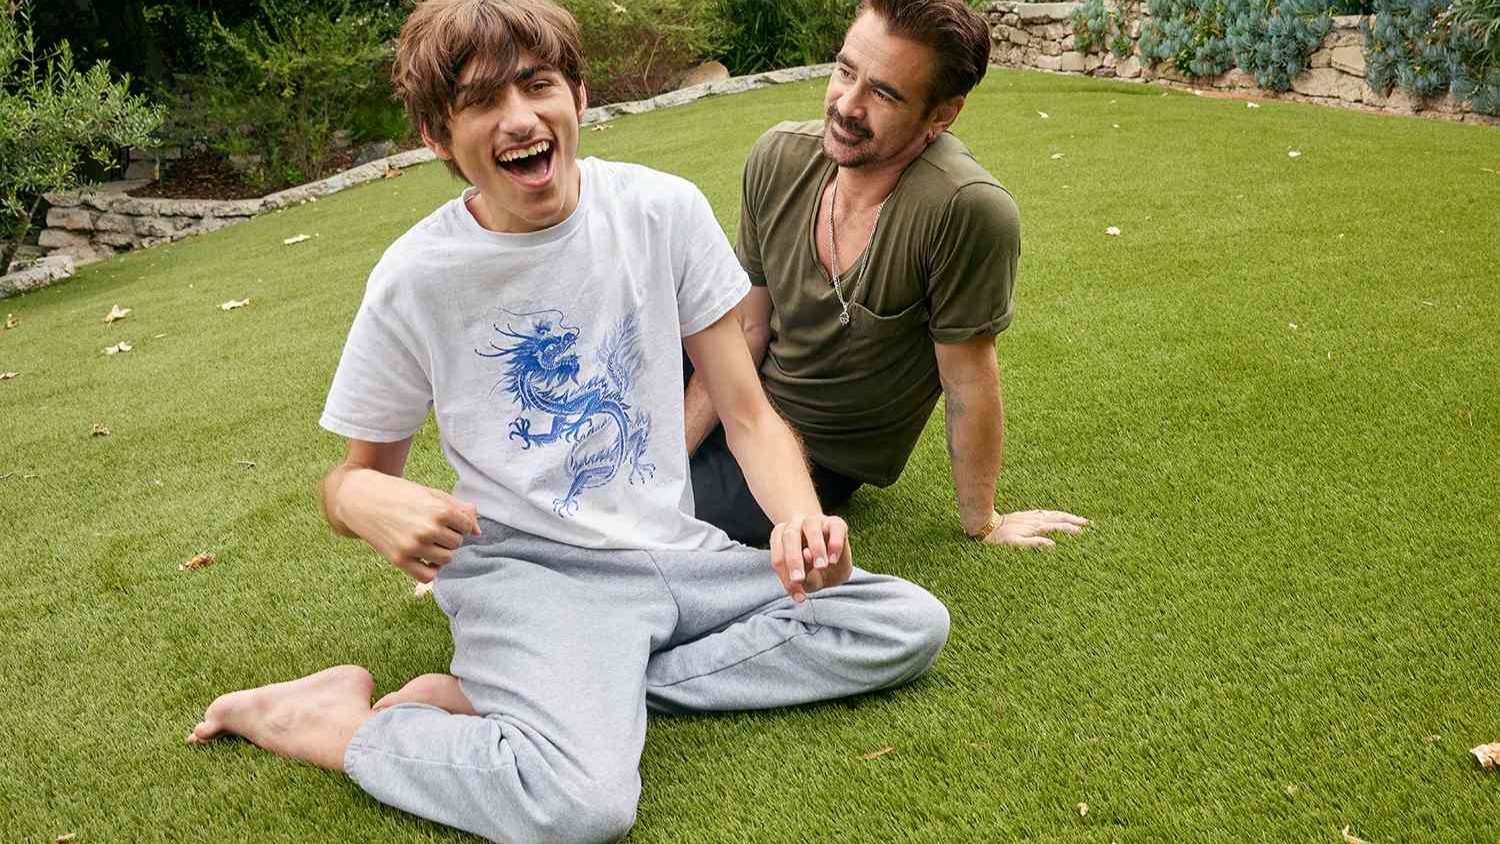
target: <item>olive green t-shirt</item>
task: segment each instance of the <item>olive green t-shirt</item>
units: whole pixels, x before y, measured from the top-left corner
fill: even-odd
[[[837,167],[822,151],[823,122],[781,123],[757,140],[745,167],[737,253],[753,284],[767,286],[772,300],[771,339],[761,371],[767,393],[804,440],[809,455],[816,463],[863,482],[884,486],[897,480],[940,394],[934,343],[957,343],[1002,332],[1012,319],[1012,291],[1020,249],[1019,214],[1013,198],[974,158],[962,141],[943,133],[906,169],[887,201],[866,254],[869,264],[861,283],[854,285],[863,256],[844,275],[840,284],[849,303],[850,324],[840,325],[841,307],[824,266],[818,260],[813,230],[820,196]]]

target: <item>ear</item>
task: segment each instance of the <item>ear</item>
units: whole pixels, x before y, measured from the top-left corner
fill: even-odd
[[[428,148],[432,149],[437,156],[444,160],[452,160],[453,157],[450,150],[443,144],[433,139],[425,122],[418,128],[423,142]]]
[[[588,106],[587,88],[585,83],[580,83],[578,88],[577,109],[580,121],[584,112]]]
[[[965,97],[961,95],[952,98],[939,104],[933,109],[928,121],[927,137],[929,143],[951,127],[959,115],[966,101]]]

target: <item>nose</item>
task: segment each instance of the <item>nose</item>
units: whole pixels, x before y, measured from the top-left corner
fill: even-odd
[[[517,86],[511,85],[501,99],[496,128],[499,133],[518,140],[524,140],[533,136],[540,119],[526,97],[522,96],[521,92]]]
[[[835,102],[837,112],[842,116],[852,121],[863,122],[865,97],[862,83],[856,82],[844,89],[838,96]]]

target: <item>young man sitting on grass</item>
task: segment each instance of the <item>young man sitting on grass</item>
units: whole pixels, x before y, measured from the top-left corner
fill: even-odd
[[[844,522],[821,513],[798,441],[765,400],[732,307],[748,292],[747,279],[700,191],[681,179],[633,165],[576,157],[585,92],[576,24],[548,0],[428,0],[414,10],[401,35],[394,71],[395,85],[426,141],[470,187],[396,240],[372,272],[320,424],[350,439],[348,456],[324,481],[324,513],[336,531],[361,538],[415,580],[431,583],[455,640],[451,675],[424,675],[371,707],[373,680],[364,668],[340,665],[297,680],[227,694],[212,702],[189,742],[235,733],[277,754],[343,772],[381,802],[506,844],[615,841],[633,825],[647,712],[704,712],[794,705],[897,686],[924,674],[946,642],[949,618],[942,604],[916,585],[855,569]],[[776,526],[770,552],[740,547],[693,513],[683,419],[682,345],[703,376],[750,486]],[[410,443],[433,407],[444,451],[459,477],[452,495],[401,478]]]

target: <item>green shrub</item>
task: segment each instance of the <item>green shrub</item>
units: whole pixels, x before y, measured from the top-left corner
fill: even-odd
[[[1450,10],[1448,21],[1453,38],[1454,58],[1452,92],[1461,99],[1469,100],[1477,112],[1500,116],[1500,0],[1457,0]]]
[[[1361,24],[1364,31],[1368,84],[1377,91],[1388,94],[1393,88],[1399,88],[1419,101],[1440,96],[1452,87],[1454,60],[1449,33],[1439,20],[1448,5],[1444,0],[1376,0],[1373,23]]]
[[[1291,79],[1308,67],[1311,56],[1333,26],[1325,0],[1234,0],[1231,5],[1233,15],[1228,30],[1227,39],[1237,66],[1252,74],[1262,89],[1287,92],[1291,87]]]
[[[1211,76],[1226,72],[1233,64],[1233,58],[1226,38],[1229,12],[1226,0],[1154,0],[1151,4],[1152,19],[1144,29],[1139,44],[1143,58],[1149,62],[1170,61],[1179,72],[1188,77]]]
[[[667,90],[683,72],[716,51],[724,36],[724,23],[715,10],[715,0],[564,0],[563,4],[577,19],[588,63],[588,90],[593,104],[648,98]]]
[[[842,43],[843,36],[853,18],[858,5],[858,0],[720,0],[716,10],[725,24],[725,38],[719,57],[733,75],[741,75],[785,67],[824,63],[833,59]]]
[[[247,181],[257,188],[268,189],[320,178],[336,132],[352,132],[354,115],[374,98],[389,97],[389,86],[382,69],[389,50],[382,36],[390,24],[370,14],[287,13],[279,4],[266,0],[264,18],[230,29],[216,23],[210,33],[214,47],[207,55],[207,72],[178,78],[181,88],[173,107],[172,136],[179,143],[203,142],[220,153],[248,158]]]
[[[120,147],[145,143],[161,122],[161,109],[130,93],[128,78],[115,79],[106,62],[96,62],[86,71],[78,70],[67,42],[61,42],[54,50],[38,54],[30,23],[28,2],[0,7],[0,228],[11,237],[0,248],[0,274],[6,268],[25,235],[44,193],[78,188],[83,167],[91,160],[103,168],[113,163]]]

